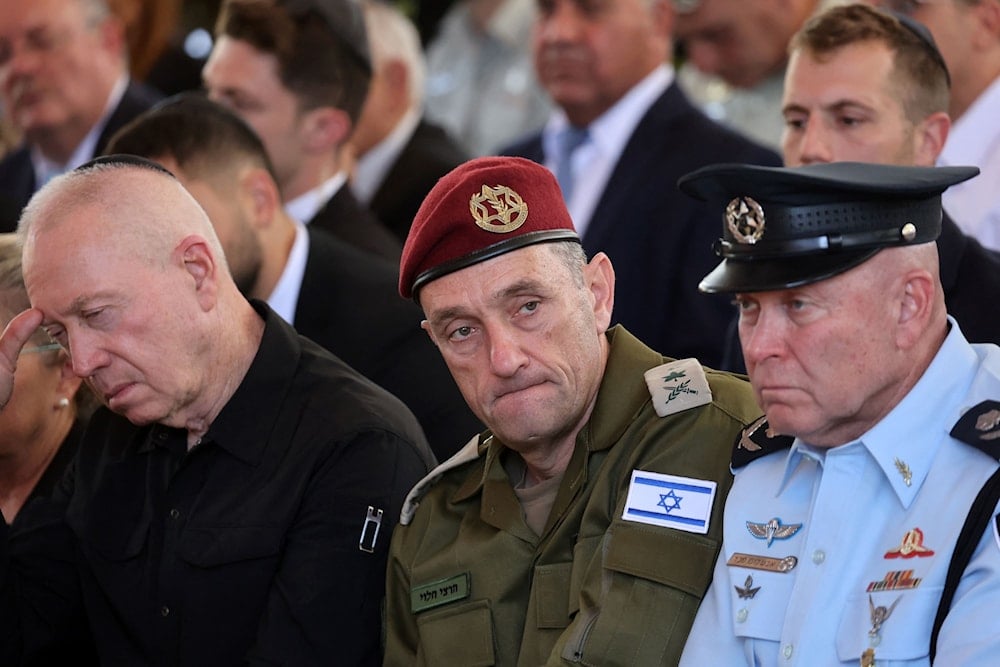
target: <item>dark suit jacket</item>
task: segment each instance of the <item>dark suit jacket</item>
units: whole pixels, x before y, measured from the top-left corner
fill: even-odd
[[[403,149],[378,188],[370,204],[371,209],[401,241],[405,240],[416,213],[424,198],[440,178],[469,158],[464,149],[441,128],[421,119],[410,139]]]
[[[937,241],[941,279],[948,313],[956,319],[963,334],[969,342],[1000,344],[1000,319],[997,315],[996,304],[1000,303],[1000,253],[984,247],[974,238],[963,233],[946,212],[943,217],[941,233]],[[744,373],[746,369],[738,333],[738,317],[734,317],[727,333],[727,348],[722,365],[724,369]]]
[[[30,147],[23,145],[6,156],[0,163],[0,231],[7,232],[15,230],[21,211],[36,190],[34,169],[30,157]],[[94,156],[101,155],[109,140],[116,131],[160,100],[162,96],[156,91],[139,83],[130,82],[119,104],[112,113],[96,144]]]
[[[420,325],[422,314],[413,302],[402,299],[397,293],[398,269],[396,265],[357,250],[319,230],[309,227],[310,247],[297,305],[294,325],[299,332],[334,353],[361,373],[401,399],[417,417],[434,452],[440,461],[446,459],[483,428],[467,406],[438,351]]]
[[[1000,302],[1000,253],[986,248],[975,238],[965,235],[946,213],[942,221],[942,232],[937,242],[939,255],[941,280],[944,290],[947,310],[957,321],[964,335],[971,343],[1000,343],[1000,317],[997,313],[997,306]]]
[[[681,193],[675,186],[679,177],[704,165],[721,162],[740,162],[779,166],[781,157],[708,119],[690,103],[674,83],[651,106],[634,131],[610,177],[582,240],[588,257],[601,250],[609,255],[616,273],[614,319],[654,349],[674,358],[695,357],[708,366],[717,366],[721,360],[726,328],[733,314],[727,296],[701,294],[697,288],[698,283],[718,262],[712,251],[713,242],[721,235],[721,213]],[[502,152],[544,162],[540,134]]]
[[[345,183],[308,223],[310,227],[322,229],[350,245],[388,260],[398,266],[402,250],[402,244],[387,227],[360,203]]]

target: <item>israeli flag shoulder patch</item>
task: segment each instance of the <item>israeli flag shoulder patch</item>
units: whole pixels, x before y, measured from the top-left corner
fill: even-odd
[[[703,368],[696,358],[686,358],[667,363],[653,368],[643,374],[651,396],[654,408],[659,417],[663,417],[712,402],[712,394]]]
[[[699,534],[707,534],[717,486],[717,482],[651,472],[635,469],[632,473],[622,518],[623,520],[676,529]]]

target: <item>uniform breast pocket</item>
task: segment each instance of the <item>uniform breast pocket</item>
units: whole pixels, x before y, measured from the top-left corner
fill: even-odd
[[[778,642],[781,638],[783,621],[788,603],[793,589],[795,578],[794,571],[786,572],[772,572],[733,566],[728,567],[729,582],[728,592],[733,601],[731,606],[735,636],[762,641]]]
[[[495,664],[495,643],[491,608],[488,600],[479,600],[465,603],[449,605],[440,609],[421,613],[417,619],[420,642],[418,664],[433,666],[444,665],[461,665],[471,667],[487,667]]]
[[[659,527],[621,522],[615,524],[608,534],[599,558],[595,558],[582,581],[574,581],[574,589],[578,588],[582,604],[572,632],[562,652],[563,657],[588,665],[639,665],[676,663],[700,600],[710,581],[716,548],[713,541],[702,536]]]
[[[894,665],[925,664],[929,655],[929,643],[934,619],[943,587],[938,586],[909,590],[885,591],[870,593],[860,593],[849,597],[838,627],[836,646],[839,660],[857,662],[864,651],[870,648],[874,650],[877,665],[889,660]],[[870,635],[873,629],[873,616],[885,617],[875,636]]]

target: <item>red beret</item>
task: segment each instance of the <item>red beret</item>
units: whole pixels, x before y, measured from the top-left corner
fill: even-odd
[[[399,292],[405,299],[413,296],[428,282],[471,265],[532,244],[566,240],[580,242],[565,205],[558,183],[548,169],[530,160],[514,157],[483,157],[466,162],[441,178],[424,200],[415,217],[404,246],[401,258]]]

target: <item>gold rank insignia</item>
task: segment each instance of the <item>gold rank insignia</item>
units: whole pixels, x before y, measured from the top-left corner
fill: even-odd
[[[507,186],[499,185],[493,187],[483,185],[480,193],[474,194],[470,199],[470,211],[477,226],[484,230],[494,233],[508,233],[521,227],[527,219],[528,207],[519,194]]]
[[[749,197],[737,197],[730,201],[725,212],[725,218],[728,229],[738,243],[751,245],[755,244],[764,236],[765,226],[765,218],[763,210],[759,203]]]

